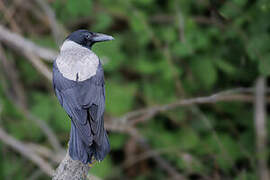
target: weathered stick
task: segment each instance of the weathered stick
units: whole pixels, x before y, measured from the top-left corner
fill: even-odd
[[[88,165],[76,160],[71,159],[71,158],[69,155],[68,150],[65,157],[62,161],[56,170],[53,176],[52,180],[85,180],[87,179],[87,175],[90,168]]]

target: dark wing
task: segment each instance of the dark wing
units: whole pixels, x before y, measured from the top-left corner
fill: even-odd
[[[105,107],[104,79],[104,75],[101,63],[99,65],[96,74],[89,79],[81,82],[72,81],[62,76],[57,67],[56,63],[54,63],[53,74],[53,81],[55,93],[60,103],[67,113],[76,127],[79,131],[79,134],[84,143],[89,146],[94,142],[99,145],[103,143],[104,139],[103,115]]]

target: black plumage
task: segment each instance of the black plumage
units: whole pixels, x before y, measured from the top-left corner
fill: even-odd
[[[55,61],[53,65],[53,84],[56,95],[61,105],[65,110],[71,120],[71,127],[69,147],[69,153],[72,159],[79,160],[84,163],[91,163],[93,157],[99,161],[103,160],[106,155],[109,151],[110,147],[107,134],[104,128],[104,123],[103,118],[105,106],[105,91],[104,74],[101,62],[98,58],[98,63],[97,68],[89,66],[92,72],[81,72],[79,68],[75,69],[79,72],[72,72],[70,76],[65,76],[58,67],[59,63]],[[77,31],[76,36],[83,37],[83,36],[87,37],[81,39],[86,42],[79,43],[82,42],[76,38],[76,42],[69,36],[66,40],[74,42],[79,45],[72,46],[68,49],[66,55],[61,57],[64,64],[66,59],[75,59],[81,56],[77,53],[86,52],[80,57],[86,58],[87,62],[92,60],[90,54],[93,53],[90,49],[95,41],[89,37],[88,31],[84,31],[83,33]],[[89,78],[78,81],[85,73]],[[78,60],[74,60],[73,64],[76,64]],[[93,42],[87,42],[90,38]],[[83,47],[82,51],[79,50]],[[103,35],[105,37],[111,37]],[[93,61],[97,61],[95,58]]]

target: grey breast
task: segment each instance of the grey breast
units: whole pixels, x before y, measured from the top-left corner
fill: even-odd
[[[72,41],[65,41],[62,46],[60,51],[60,55],[58,56],[56,60],[57,66],[61,74],[66,78],[70,80],[77,81],[83,81],[88,79],[95,75],[99,64],[99,60],[97,56],[91,50],[84,47]]]

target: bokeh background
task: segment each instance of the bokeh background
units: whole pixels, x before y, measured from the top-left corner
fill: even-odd
[[[93,49],[103,62],[106,76],[106,104],[105,125],[108,131],[111,144],[111,152],[103,162],[95,164],[89,173],[101,179],[125,179],[144,180],[153,179],[157,180],[168,179],[212,179],[216,180],[231,179],[240,180],[269,179],[269,126],[266,106],[269,101],[267,79],[270,74],[270,2],[266,0],[151,0],[18,0],[0,0],[0,175],[0,179],[11,180],[21,180],[50,179],[49,168],[55,169],[63,157],[69,139],[70,120],[58,103],[53,91],[51,80],[52,63],[64,38],[71,32],[82,28],[115,36],[115,41],[96,44]]]

